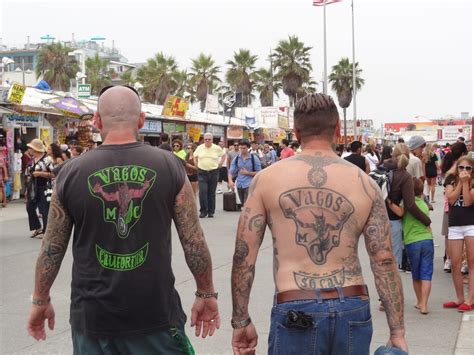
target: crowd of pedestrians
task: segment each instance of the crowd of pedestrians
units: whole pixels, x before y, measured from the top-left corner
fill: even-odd
[[[216,194],[233,192],[243,209],[238,227],[232,274],[233,313],[233,352],[251,351],[257,345],[257,333],[248,312],[249,297],[254,275],[255,261],[267,224],[273,235],[276,295],[269,340],[269,353],[304,348],[307,342],[290,336],[282,343],[275,340],[276,324],[283,324],[291,331],[309,329],[321,321],[331,327],[331,317],[312,316],[318,314],[340,313],[347,322],[370,322],[367,287],[363,283],[357,254],[353,255],[360,233],[366,235],[380,299],[380,310],[386,311],[391,332],[390,344],[406,351],[403,318],[403,297],[397,270],[411,272],[417,308],[422,315],[427,315],[433,274],[434,254],[433,234],[440,233],[446,237],[445,270],[452,273],[455,299],[442,305],[463,312],[474,310],[474,163],[469,142],[459,141],[451,145],[427,144],[421,136],[413,136],[406,142],[382,146],[354,141],[346,150],[333,148],[340,123],[334,103],[330,97],[320,94],[309,95],[298,101],[295,113],[295,133],[298,143],[283,139],[278,147],[244,140],[231,142],[228,147],[206,132],[200,145],[162,134],[159,149],[136,141],[136,132],[145,119],[132,88],[116,88],[100,98],[101,109],[95,114],[105,142],[98,149],[93,141],[84,149],[73,141],[67,145],[45,144],[38,138],[28,142],[24,157],[26,209],[32,238],[45,238],[36,272],[37,276],[28,330],[36,339],[44,339],[44,320],[53,318],[49,291],[74,227],[74,266],[72,289],[71,321],[75,352],[83,353],[106,346],[138,351],[157,350],[192,353],[192,347],[184,332],[185,317],[173,283],[169,244],[171,219],[175,222],[188,264],[196,280],[196,301],[191,312],[191,324],[196,327],[196,335],[212,335],[221,324],[213,285],[211,261],[198,218],[213,218],[216,211]],[[120,306],[124,289],[138,289],[136,270],[143,264],[157,291],[164,282],[172,287],[159,291],[160,305],[139,293],[131,293],[133,319],[142,317],[143,321],[121,321],[122,314],[106,311]],[[351,345],[343,339],[347,329],[341,322],[333,335],[320,332],[325,342],[317,341],[318,347],[337,347],[343,354]],[[443,227],[441,231],[431,230],[430,209],[442,207],[435,200],[435,190],[444,186]],[[360,329],[359,353],[367,353],[371,331]],[[97,200],[102,200],[103,220],[87,212],[96,208]],[[152,232],[162,230],[165,238],[158,242],[151,238]],[[113,106],[119,98],[129,103],[127,108]],[[275,179],[279,174],[296,171],[304,173],[288,174],[286,179]],[[6,171],[0,163],[0,182],[6,179]],[[325,233],[331,233],[331,245],[323,241]],[[98,281],[95,291],[85,285]],[[97,334],[106,339],[106,343],[96,342]],[[282,238],[296,228],[295,237]],[[100,296],[101,310],[92,300]],[[380,184],[380,176],[386,177],[386,187]],[[121,240],[136,240],[131,244],[121,244]],[[146,315],[140,302],[149,305]],[[131,332],[148,335],[128,337]],[[162,166],[167,166],[166,174],[159,173]],[[384,230],[390,234],[390,241],[385,240]],[[124,334],[120,341],[111,334]],[[464,294],[464,283],[468,283],[468,293]],[[84,267],[94,264],[93,271]],[[161,259],[154,258],[153,250]]]

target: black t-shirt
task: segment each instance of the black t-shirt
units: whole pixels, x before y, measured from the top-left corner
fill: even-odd
[[[344,159],[357,166],[362,170],[365,172],[366,170],[366,160],[364,156],[357,154],[352,153],[351,155],[344,157]]]
[[[468,207],[464,207],[464,201],[463,197],[462,190],[460,195],[454,204],[449,204],[448,220],[448,224],[450,227],[457,226],[461,226],[474,225],[474,204]],[[448,175],[445,180],[444,186],[452,185],[454,188],[455,177],[452,175]]]
[[[172,154],[141,143],[132,143],[121,145],[104,145],[66,163],[59,173],[56,182],[58,197],[72,218],[74,225],[73,254],[74,258],[71,289],[71,327],[92,336],[107,337],[137,334],[142,334],[176,325],[184,316],[179,296],[174,286],[175,281],[171,265],[171,224],[176,196],[183,186],[186,176],[182,164]]]

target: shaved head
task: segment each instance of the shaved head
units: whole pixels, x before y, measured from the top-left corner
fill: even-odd
[[[99,97],[98,106],[98,114],[102,120],[103,130],[107,131],[115,129],[120,129],[128,127],[136,127],[141,113],[141,103],[139,98],[131,89],[121,86],[117,86],[111,88],[106,91]]]

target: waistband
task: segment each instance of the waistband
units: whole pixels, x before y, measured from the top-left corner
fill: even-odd
[[[219,168],[209,170],[205,170],[201,169],[198,168],[198,172],[203,173],[211,173],[219,170]]]
[[[319,301],[329,299],[334,299],[346,297],[363,296],[369,296],[368,289],[366,285],[353,285],[351,286],[330,288],[310,290],[291,290],[277,293],[275,296],[275,304],[300,300],[317,300]]]

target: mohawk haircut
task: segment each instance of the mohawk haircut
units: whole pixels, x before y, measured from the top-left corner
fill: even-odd
[[[295,128],[299,130],[301,138],[312,136],[320,136],[331,137],[334,135],[336,126],[339,120],[339,116],[337,108],[331,96],[318,93],[308,94],[296,102],[294,114],[294,122]]]

